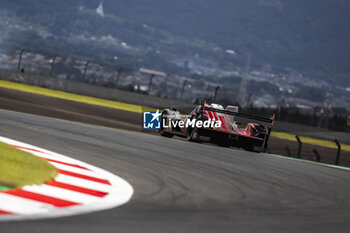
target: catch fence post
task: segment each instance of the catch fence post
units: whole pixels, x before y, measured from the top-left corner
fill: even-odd
[[[213,100],[214,101],[216,101],[218,91],[220,88],[220,86],[217,86],[215,89]]]
[[[302,143],[298,135],[295,136],[298,142],[298,147],[297,158],[300,158],[301,153]]]
[[[118,70],[116,84],[115,82],[115,86],[118,90],[119,86],[119,82],[122,69],[123,68],[119,68]]]
[[[85,81],[87,68],[90,62],[91,61],[87,61],[85,65],[83,76],[83,81]]]
[[[20,54],[17,68],[17,72],[21,71],[20,70],[21,62],[23,53],[25,50],[26,49],[22,49],[20,52]]]
[[[341,146],[338,140],[336,139],[334,139],[335,144],[336,142],[337,148],[337,152],[335,164],[338,165],[339,163],[340,158]]]
[[[187,80],[184,80],[181,91],[181,95],[180,98],[182,101],[183,98],[184,90],[187,83]]]
[[[49,72],[50,77],[51,76],[53,71],[55,62],[57,55],[54,55],[51,65],[50,71]]]
[[[312,150],[312,151],[315,155],[317,162],[320,162],[320,158],[321,158],[317,150],[315,149]]]
[[[155,75],[156,74],[152,74],[150,77],[148,89],[148,95],[150,95],[151,88],[152,84],[152,81]]]

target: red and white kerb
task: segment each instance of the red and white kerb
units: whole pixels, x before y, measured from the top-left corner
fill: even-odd
[[[119,177],[99,168],[93,166],[75,159],[40,148],[6,138],[0,136],[0,141],[4,142],[24,151],[31,153],[46,160],[57,168],[59,173],[53,180],[41,185],[30,185],[17,189],[4,191],[0,191],[0,220],[10,220],[33,219],[51,217],[57,217],[84,213],[112,208],[124,204],[129,201],[133,193],[133,189],[129,183]]]

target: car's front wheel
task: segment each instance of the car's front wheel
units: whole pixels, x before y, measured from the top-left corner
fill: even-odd
[[[188,127],[186,131],[186,137],[187,141],[198,142],[199,140],[199,136],[198,129],[196,127],[192,128],[194,127]]]

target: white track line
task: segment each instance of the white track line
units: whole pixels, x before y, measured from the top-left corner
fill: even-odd
[[[97,178],[103,179],[105,178],[101,175],[97,173],[92,171],[79,168],[74,167],[67,165],[62,164],[54,162],[48,162],[50,163],[56,167],[56,168],[80,174]]]
[[[24,214],[24,215],[36,213],[34,214],[45,214],[49,212],[54,209],[54,206],[47,204],[35,201],[30,200],[23,198],[11,195],[3,194],[5,193],[0,193],[0,197],[1,203],[0,205],[2,210],[8,211],[17,214]]]
[[[23,190],[32,192],[52,197],[81,204],[85,204],[94,202],[100,199],[102,199],[93,196],[73,191],[52,186],[43,184],[44,185],[35,185],[27,186],[23,187]]]
[[[95,190],[103,192],[108,192],[111,190],[111,186],[109,185],[104,184],[79,178],[66,175],[62,174],[59,174],[55,179],[56,181],[68,184]]]
[[[25,149],[19,148],[20,149],[24,151],[35,155],[36,156],[46,159],[51,159],[58,160],[62,162],[74,164],[74,160],[73,162],[70,158],[61,158],[60,156],[59,160],[57,156],[58,155],[48,154],[44,152],[39,152]],[[1,142],[1,138],[0,140]]]

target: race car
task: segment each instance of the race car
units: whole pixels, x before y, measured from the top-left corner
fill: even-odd
[[[191,113],[184,117],[182,117],[179,111],[173,108],[163,110],[161,116],[161,126],[158,131],[161,136],[168,137],[172,137],[176,135],[181,137],[185,137],[189,141],[199,142],[204,141],[215,143],[220,146],[227,147],[233,146],[234,147],[242,148],[248,151],[261,152],[265,152],[267,148],[269,138],[273,125],[275,117],[275,113],[269,118],[250,115],[238,112],[238,106],[228,106],[224,109],[221,105],[212,103],[208,105],[204,99],[201,104],[194,109]],[[245,127],[239,127],[240,123],[235,120],[235,118],[254,120],[258,122],[248,122]]]

